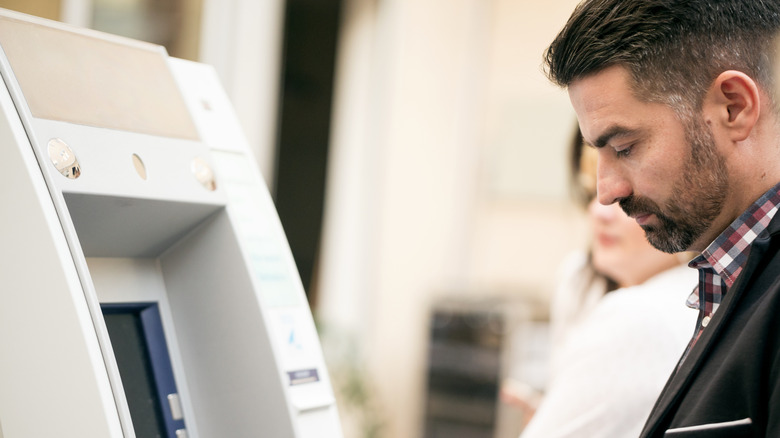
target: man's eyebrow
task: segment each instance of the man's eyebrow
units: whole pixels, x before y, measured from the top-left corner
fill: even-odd
[[[637,134],[640,130],[617,125],[611,127],[607,130],[592,143],[588,143],[597,148],[601,148],[607,145],[611,141],[616,138],[628,136]]]

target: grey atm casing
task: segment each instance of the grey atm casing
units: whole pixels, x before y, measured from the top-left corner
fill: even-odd
[[[121,379],[100,306],[107,303],[157,302],[186,427],[181,437],[342,437],[337,409],[312,316],[273,203],[251,155],[232,108],[212,68],[202,64],[170,58],[161,47],[0,10],[0,139],[2,146],[0,237],[2,244],[0,304],[0,433],[4,438],[61,437],[98,438],[135,436]],[[75,158],[77,178],[65,176],[53,163],[51,143],[68,146],[67,159]],[[204,170],[214,172],[215,187],[199,179]]]

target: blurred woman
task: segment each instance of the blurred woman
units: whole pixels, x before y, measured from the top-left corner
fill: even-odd
[[[572,170],[575,192],[586,206],[592,233],[591,251],[573,254],[563,264],[560,284],[551,303],[551,332],[552,348],[549,384],[539,406],[521,437],[526,438],[600,437],[619,438],[638,436],[651,408],[689,341],[696,322],[696,312],[686,307],[685,302],[697,280],[697,272],[684,264],[691,257],[662,253],[647,243],[643,230],[615,204],[603,206],[595,199],[596,151],[583,145],[578,132],[572,148]]]

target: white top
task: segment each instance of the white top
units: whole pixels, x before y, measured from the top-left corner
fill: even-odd
[[[553,347],[550,383],[541,404],[521,438],[622,438],[638,436],[659,394],[692,336],[698,313],[684,304],[697,282],[697,271],[684,265],[664,271],[640,285],[619,289],[603,295],[604,283],[595,284],[583,295],[583,268],[587,260],[582,253],[565,264],[569,272],[554,298],[551,311]]]

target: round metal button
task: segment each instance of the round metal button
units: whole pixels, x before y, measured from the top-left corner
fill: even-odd
[[[64,176],[70,179],[76,179],[81,175],[80,165],[75,155],[70,147],[62,139],[54,138],[48,141],[48,154],[51,161],[55,168],[59,172]]]
[[[209,164],[204,159],[197,157],[191,161],[191,171],[199,182],[208,190],[212,191],[216,190],[216,181],[214,173]]]

